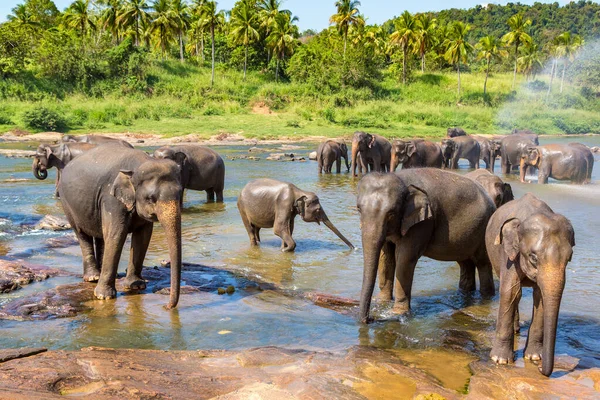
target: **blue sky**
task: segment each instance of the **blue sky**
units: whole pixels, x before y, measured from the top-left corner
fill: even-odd
[[[362,0],[360,10],[367,18],[367,23],[381,23],[394,16],[399,15],[406,9],[412,12],[432,11],[450,8],[469,8],[476,5],[491,2],[484,0],[477,1],[471,0],[427,0],[413,1],[391,0]],[[328,26],[329,17],[335,12],[334,0],[284,0],[284,8],[290,9],[300,20],[298,24],[302,31],[311,28],[319,30]],[[22,0],[0,0],[0,21],[4,21],[12,8]],[[231,9],[236,0],[222,0],[218,2],[219,8],[227,10]],[[73,0],[53,0],[62,12]],[[535,1],[521,0],[523,4],[531,4]],[[507,1],[491,1],[492,3],[505,4]],[[566,0],[557,1],[562,5],[567,4]],[[554,1],[542,1],[548,3]]]

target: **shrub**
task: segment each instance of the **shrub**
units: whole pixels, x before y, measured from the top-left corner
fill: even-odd
[[[45,107],[38,107],[24,113],[22,119],[29,128],[36,130],[40,130],[53,131],[60,130],[66,127],[65,119],[55,111],[49,109]]]
[[[204,109],[205,110],[201,113],[206,116],[217,115],[222,115],[224,114],[224,110],[220,107],[215,105],[210,104]]]
[[[324,118],[330,122],[335,123],[336,121],[335,110],[329,106],[321,111],[321,114],[323,117]]]
[[[8,110],[0,108],[0,125],[9,125],[13,124],[13,122],[11,118],[12,114]]]

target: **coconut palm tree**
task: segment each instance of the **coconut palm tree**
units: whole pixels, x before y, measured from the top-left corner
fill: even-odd
[[[170,7],[171,14],[173,18],[176,25],[176,29],[178,37],[180,54],[180,62],[183,63],[184,61],[184,48],[183,41],[184,31],[189,28],[191,21],[190,10],[188,6],[185,2],[185,0],[171,0]]]
[[[215,31],[221,28],[225,23],[225,12],[222,10],[217,11],[217,2],[213,1],[207,1],[202,8],[200,12],[200,17],[199,21],[202,26],[207,28],[210,32],[211,38],[212,72],[211,73],[211,86],[214,86],[215,66]]]
[[[286,9],[280,10],[281,4],[284,2],[280,0],[259,0],[257,5],[259,12],[259,16],[260,26],[264,28],[266,33],[266,37],[270,36],[271,27],[275,22],[275,20],[279,14],[283,13],[291,17],[292,15],[291,11]],[[267,63],[271,62],[270,61],[270,48],[267,54]],[[296,16],[293,18],[297,20]]]
[[[560,56],[560,35],[551,40],[553,41],[548,44],[546,50],[552,59],[552,63],[550,81],[547,93],[547,98],[548,100],[552,90],[554,78],[558,67],[558,63]]]
[[[560,89],[560,93],[563,93],[563,87],[565,75],[568,64],[574,60],[577,52],[584,42],[582,38],[578,35],[573,35],[569,32],[564,32],[558,36],[558,46],[557,51],[559,55],[563,60],[563,66]]]
[[[230,33],[235,43],[244,45],[245,49],[244,70],[244,81],[246,78],[247,66],[248,50],[249,44],[260,38],[259,32],[256,28],[258,24],[258,20],[256,10],[250,0],[241,0],[232,11],[231,19],[232,29]]]
[[[38,25],[40,24],[36,21],[34,16],[29,10],[25,4],[19,4],[11,10],[12,14],[8,15],[7,19],[13,23],[21,26],[31,28],[40,26]]]
[[[361,4],[359,0],[338,0],[335,4],[338,12],[330,17],[330,24],[336,24],[339,33],[343,36],[344,42],[344,58],[346,53],[348,32],[352,25],[364,25],[364,19],[360,14],[358,8]]]
[[[408,11],[404,11],[404,13],[394,22],[396,30],[390,35],[390,40],[391,44],[398,45],[402,49],[403,55],[403,65],[402,78],[403,84],[406,84],[406,76],[408,55],[414,48],[415,41],[417,34],[417,24],[415,19]]]
[[[515,49],[515,58],[513,82],[512,88],[515,89],[518,63],[519,47],[523,44],[531,43],[532,39],[527,32],[532,23],[530,19],[524,19],[524,15],[522,13],[518,13],[508,19],[507,23],[511,30],[503,36],[503,40],[508,47],[514,45]]]
[[[120,29],[119,18],[122,11],[122,0],[104,0],[100,3],[107,6],[101,13],[99,21],[103,28],[111,33],[113,38],[113,43],[119,43],[120,39]]]
[[[543,55],[538,45],[532,42],[527,44],[523,47],[522,56],[518,60],[519,69],[526,75],[527,80],[529,80],[533,73],[534,78],[535,75],[543,65],[542,60]]]
[[[453,24],[449,33],[449,36],[445,43],[447,49],[445,55],[446,60],[450,63],[456,65],[458,77],[458,97],[460,100],[461,90],[461,83],[460,68],[461,62],[466,65],[469,55],[473,52],[474,48],[466,39],[467,35],[471,28],[470,25],[458,21]]]
[[[151,7],[155,10],[152,14],[152,20],[150,24],[150,32],[155,35],[157,42],[157,46],[160,47],[163,57],[166,59],[167,49],[173,37],[173,33],[177,31],[178,27],[177,23],[172,11],[168,0],[155,0]]]
[[[201,55],[202,61],[206,60],[205,59],[204,52],[204,40],[205,28],[200,21],[200,16],[203,7],[207,0],[193,0],[191,5],[192,21],[190,25],[190,29],[188,33],[194,42],[194,49],[196,56]],[[200,49],[198,49],[198,45],[200,45]]]
[[[497,37],[489,35],[481,38],[476,47],[480,50],[479,51],[477,57],[478,60],[486,59],[486,73],[484,83],[484,97],[487,93],[487,83],[489,75],[490,68],[492,61],[501,60],[502,57],[505,57],[509,54],[504,50],[502,48],[502,43]]]
[[[89,9],[90,0],[75,0],[67,9],[64,14],[63,18],[65,25],[73,29],[78,29],[82,37],[84,37],[89,29],[95,30],[96,27]]]
[[[129,28],[134,30],[135,44],[138,47],[140,43],[141,30],[143,26],[149,26],[149,16],[148,12],[149,7],[146,0],[126,0],[126,2],[118,21],[121,26],[126,29]]]
[[[279,73],[279,68],[280,62],[284,60],[286,55],[287,54],[291,55],[298,44],[296,39],[299,35],[298,28],[293,23],[294,18],[292,18],[288,13],[281,13],[275,17],[275,18],[271,28],[271,32],[267,40],[267,44],[273,51],[273,53],[277,59],[276,66],[276,80],[278,83]]]
[[[421,14],[416,16],[416,24],[417,28],[416,35],[416,45],[421,61],[421,68],[423,74],[425,71],[425,54],[431,49],[435,43],[435,34],[437,26],[437,19],[425,14]]]

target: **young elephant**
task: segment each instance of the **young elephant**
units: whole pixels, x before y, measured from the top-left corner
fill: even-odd
[[[91,135],[83,135],[79,136],[69,135],[63,135],[62,140],[63,143],[67,143],[74,142],[95,144],[97,145],[109,143],[117,143],[122,145],[126,147],[133,148],[133,146],[127,141],[110,137],[101,135]]]
[[[521,182],[525,182],[525,171],[527,167],[532,166],[538,168],[538,184],[546,184],[549,177],[559,180],[570,180],[575,183],[585,183],[591,176],[593,165],[593,155],[588,148],[583,146],[570,144],[566,145],[556,144],[552,144],[542,146],[528,147],[521,157],[521,172],[520,176]]]
[[[470,168],[475,169],[479,169],[480,145],[476,140],[470,136],[461,136],[450,139],[442,139],[441,148],[444,160],[443,168],[458,169],[458,160],[462,158],[469,160]]]
[[[527,148],[535,146],[535,143],[529,139],[520,135],[512,135],[506,137],[501,140],[501,147],[500,151],[501,155],[501,170],[503,174],[510,174],[513,168],[518,168],[522,155],[527,153]]]
[[[292,237],[294,226],[294,219],[298,214],[306,222],[322,222],[352,249],[355,248],[338,230],[330,221],[322,208],[319,199],[315,193],[303,191],[291,183],[270,179],[256,179],[248,183],[242,190],[238,198],[237,205],[252,246],[257,246],[260,241],[259,232],[261,228],[274,228],[274,234],[282,239],[281,250],[285,252],[294,251],[296,244]]]
[[[391,169],[393,173],[401,162],[403,169],[412,168],[422,168],[426,167],[441,168],[443,163],[443,158],[441,149],[437,144],[421,139],[407,141],[401,140],[395,140],[392,142]]]
[[[317,153],[318,169],[319,173],[325,172],[326,173],[331,173],[333,164],[336,163],[336,173],[341,173],[341,159],[344,158],[348,173],[350,168],[348,160],[348,149],[346,143],[339,143],[333,140],[328,140],[328,141],[321,143],[318,148]]]
[[[57,169],[57,175],[55,187],[55,196],[59,197],[58,187],[62,171],[68,163],[78,156],[91,149],[96,147],[96,144],[82,143],[64,143],[57,145],[52,145],[43,144],[38,147],[33,162],[32,167],[33,175],[38,179],[45,180],[48,174],[47,170],[56,167]]]
[[[395,302],[394,311],[400,313],[409,311],[413,278],[416,264],[421,256],[443,261],[458,261],[461,271],[459,287],[466,291],[475,291],[475,269],[479,272],[480,290],[484,295],[493,295],[495,291],[491,266],[485,248],[484,234],[487,222],[496,209],[492,201],[481,186],[470,179],[454,173],[432,168],[402,170],[392,174],[373,173],[363,177],[358,186],[357,206],[360,214],[364,263],[364,270],[359,313],[362,322],[368,322],[369,310],[376,277],[378,273],[381,300],[390,301],[394,292]]]
[[[541,371],[547,377],[553,372],[555,343],[560,304],[564,288],[566,267],[572,256],[572,248],[575,244],[573,227],[564,216],[554,213],[548,205],[529,193],[519,199],[501,207],[492,217],[487,226],[485,237],[487,250],[494,269],[500,278],[500,302],[494,343],[490,354],[493,361],[500,364],[507,364],[514,360],[514,340],[513,323],[521,296],[521,287],[526,286],[533,287],[534,306],[532,320],[523,357],[532,360],[542,360]]]
[[[484,169],[479,169],[465,174],[465,176],[480,184],[485,190],[495,204],[497,208],[505,204],[510,201],[514,200],[514,197],[511,185],[502,181],[499,177]]]
[[[132,289],[143,289],[147,286],[141,275],[144,260],[152,234],[154,222],[159,221],[164,229],[168,244],[171,263],[171,287],[169,308],[176,307],[179,297],[181,270],[181,211],[179,198],[181,191],[179,166],[170,160],[159,160],[152,158],[142,151],[131,149],[105,145],[91,150],[74,159],[63,171],[59,187],[63,209],[79,241],[83,258],[83,280],[90,282],[99,281],[93,293],[99,299],[110,299],[116,297],[115,283],[120,256],[128,234],[132,232],[130,258],[124,285]]]
[[[391,145],[388,140],[380,136],[359,131],[354,133],[352,142],[351,159],[351,167],[353,176],[356,176],[356,167],[359,165],[366,169],[364,173],[369,173],[368,168],[371,167],[371,171],[383,172],[390,171]]]
[[[158,149],[154,152],[153,157],[160,159],[169,159],[174,161],[181,167],[181,183],[183,187],[181,197],[183,202],[183,189],[188,189],[202,191],[206,191],[208,202],[214,202],[216,197],[216,202],[223,202],[223,197],[225,173],[225,166],[222,157],[217,153],[208,147],[197,145],[182,145],[180,146],[165,146]]]
[[[493,173],[494,170],[496,157],[500,156],[500,150],[501,146],[499,141],[497,141],[478,136],[473,135],[472,137],[477,140],[480,146],[480,160],[484,162],[486,169]]]

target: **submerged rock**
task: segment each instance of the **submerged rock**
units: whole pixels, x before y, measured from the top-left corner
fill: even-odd
[[[309,154],[308,156],[309,160],[317,160],[317,153],[318,152],[314,151],[310,153]]]
[[[67,230],[71,229],[69,222],[65,219],[61,217],[49,215],[47,215],[35,225],[35,229],[47,230],[56,231]]]
[[[47,267],[39,265],[28,264],[21,261],[14,261],[0,260],[0,293],[8,293],[19,289],[34,282],[42,281],[62,273],[62,271],[57,269]]]

